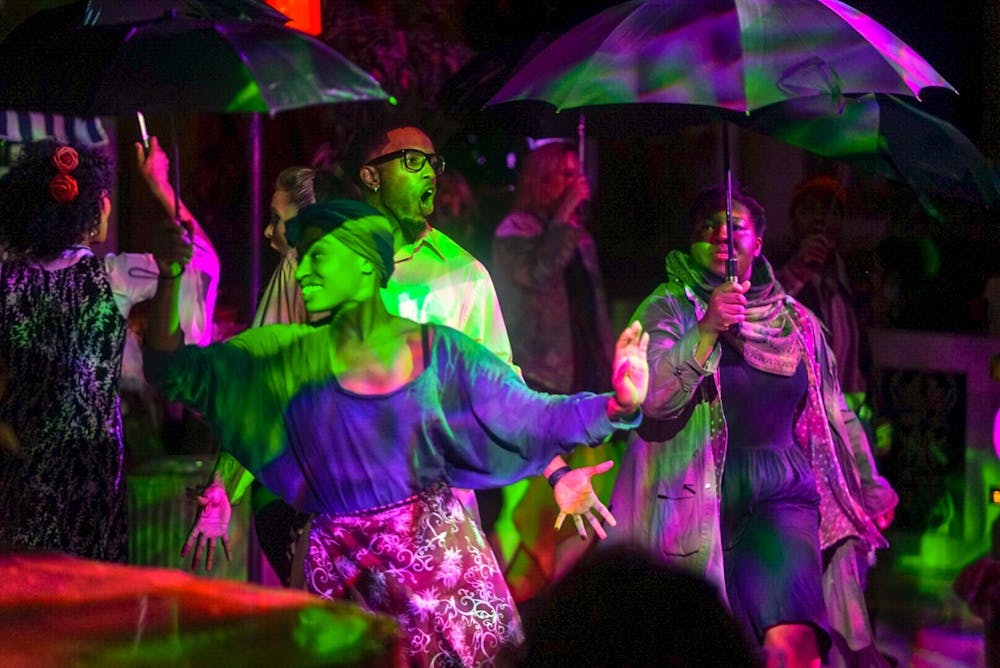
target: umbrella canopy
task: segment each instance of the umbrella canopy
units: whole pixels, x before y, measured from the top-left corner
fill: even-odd
[[[929,201],[942,198],[954,198],[991,208],[1000,207],[1000,180],[986,159],[965,135],[954,126],[891,95],[869,94],[856,99],[845,99],[835,107],[827,97],[801,98],[763,109],[752,117],[745,127],[825,157],[843,160],[850,164],[906,184],[912,188],[929,211],[935,210]]]
[[[173,113],[187,111],[244,112],[276,112],[313,105],[390,98],[372,77],[320,41],[271,21],[212,21],[170,17],[130,24],[55,27],[47,31],[16,31],[0,47],[0,97],[7,108],[46,111],[84,116],[126,113],[134,111]]]
[[[660,103],[691,105],[746,112],[796,97],[825,94],[836,97],[843,94],[877,92],[917,95],[926,87],[953,89],[923,58],[876,21],[837,0],[633,0],[605,10],[567,32],[520,69],[488,103],[530,99],[547,101],[559,110],[584,106],[629,103]]]

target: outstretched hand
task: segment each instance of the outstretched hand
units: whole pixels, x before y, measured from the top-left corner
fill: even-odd
[[[194,525],[189,534],[181,552],[181,557],[186,558],[193,548],[192,570],[197,570],[203,554],[205,554],[205,570],[210,571],[212,567],[216,548],[216,539],[221,541],[227,560],[231,562],[231,555],[228,531],[228,526],[231,516],[231,505],[221,480],[217,478],[196,498],[201,507]]]
[[[598,499],[591,482],[592,478],[607,471],[613,467],[614,462],[609,460],[599,464],[574,469],[562,476],[554,487],[554,496],[560,510],[554,525],[555,530],[560,530],[567,515],[571,515],[582,540],[586,540],[587,533],[583,520],[585,516],[596,534],[601,539],[606,539],[607,535],[600,522],[601,516],[610,526],[616,526],[615,518],[605,505]]]
[[[645,400],[648,388],[649,372],[647,353],[649,338],[648,333],[643,333],[641,324],[637,320],[621,333],[616,344],[612,380],[615,394],[613,400],[617,405],[617,412],[609,405],[609,417],[624,417],[634,414]]]

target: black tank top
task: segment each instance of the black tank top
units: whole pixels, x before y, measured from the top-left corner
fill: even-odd
[[[738,351],[722,339],[722,355],[720,366],[722,405],[728,428],[728,448],[783,448],[794,446],[793,429],[795,417],[806,393],[807,377],[804,363],[800,362],[794,374],[789,377],[763,372],[747,364]]]

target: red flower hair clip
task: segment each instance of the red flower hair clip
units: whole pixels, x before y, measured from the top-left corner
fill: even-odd
[[[69,202],[75,199],[79,193],[77,180],[69,174],[64,174],[60,173],[53,177],[49,184],[49,193],[53,200],[59,203],[64,203]]]
[[[51,161],[58,173],[52,179],[49,184],[49,193],[53,200],[60,203],[64,203],[74,200],[79,192],[77,180],[69,174],[79,166],[79,155],[75,148],[68,146],[60,146],[53,154]]]
[[[68,174],[77,168],[79,164],[79,154],[73,147],[67,146],[61,146],[56,149],[51,160],[53,165],[59,173]]]

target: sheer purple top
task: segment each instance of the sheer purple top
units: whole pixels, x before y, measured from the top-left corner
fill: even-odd
[[[607,394],[550,395],[534,392],[504,363],[475,341],[450,328],[434,325],[425,369],[413,380],[390,394],[361,396],[342,387],[331,369],[331,333],[329,327],[275,325],[247,331],[230,341],[205,348],[187,346],[171,354],[145,350],[146,374],[168,399],[184,402],[199,411],[212,423],[223,445],[260,481],[300,511],[340,514],[373,508],[403,500],[441,479],[457,487],[478,488],[502,486],[530,475],[539,474],[552,457],[582,443],[596,445],[617,429],[635,427],[640,419],[616,424],[606,416]]]

